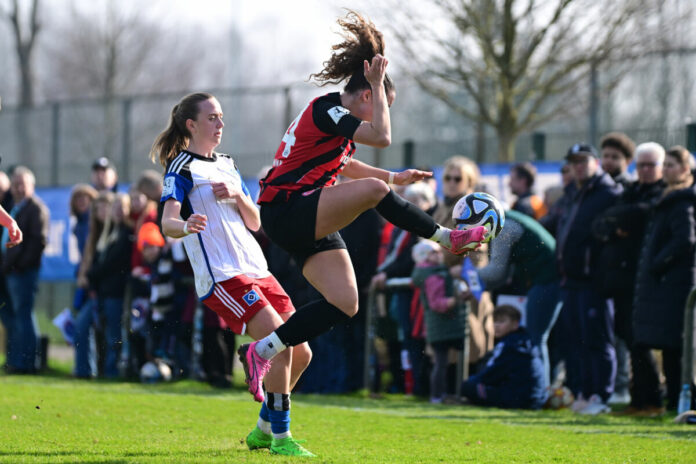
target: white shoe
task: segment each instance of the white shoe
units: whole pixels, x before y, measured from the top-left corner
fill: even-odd
[[[588,401],[584,399],[584,398],[581,392],[572,404],[570,408],[573,412],[578,412],[583,409],[588,405]]]
[[[586,407],[576,412],[585,415],[596,415],[610,412],[611,408],[604,403],[598,395],[594,394],[590,398]]]
[[[629,392],[625,391],[620,393],[615,391],[608,400],[607,404],[611,405],[620,404],[629,404],[631,401],[631,397]]]

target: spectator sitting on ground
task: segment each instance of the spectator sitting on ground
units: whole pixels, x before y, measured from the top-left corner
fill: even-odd
[[[548,212],[543,200],[532,192],[532,188],[534,184],[536,176],[536,168],[529,162],[514,164],[510,170],[509,186],[512,192],[517,198],[510,209],[518,211],[538,220]]]
[[[493,315],[494,320],[495,336],[498,341],[485,368],[462,383],[462,394],[474,404],[504,408],[539,409],[543,406],[546,396],[543,380],[542,363],[538,348],[534,346],[524,327],[520,326],[521,315],[518,309],[509,305],[502,305],[495,308]]]

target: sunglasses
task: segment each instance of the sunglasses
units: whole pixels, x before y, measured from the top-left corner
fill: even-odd
[[[462,181],[462,177],[454,177],[446,175],[442,177],[444,182],[449,182],[453,181],[457,183],[459,183]]]

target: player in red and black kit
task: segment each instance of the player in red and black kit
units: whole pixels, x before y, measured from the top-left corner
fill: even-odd
[[[337,22],[345,32],[345,41],[333,47],[334,53],[321,73],[313,75],[319,82],[335,84],[349,79],[343,92],[324,95],[310,102],[286,131],[269,172],[261,182],[260,198],[262,226],[268,237],[293,256],[307,279],[324,297],[305,305],[266,338],[240,347],[239,354],[245,369],[250,391],[260,391],[263,378],[270,365],[269,360],[286,348],[309,340],[355,315],[358,310],[358,291],[353,269],[345,244],[338,232],[366,210],[374,208],[387,220],[400,228],[437,242],[459,255],[479,246],[487,229],[480,227],[464,231],[453,231],[437,225],[431,217],[393,192],[388,184],[404,185],[430,177],[433,173],[412,169],[396,173],[370,166],[353,158],[358,143],[376,147],[387,147],[391,141],[389,108],[395,97],[394,85],[386,73],[387,59],[382,56],[384,46],[382,35],[373,24],[354,12]],[[338,173],[353,180],[335,185]]]

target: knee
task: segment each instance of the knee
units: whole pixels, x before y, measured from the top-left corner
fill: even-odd
[[[358,297],[357,292],[354,294],[348,294],[340,296],[328,301],[339,309],[349,317],[352,317],[356,315],[358,311]]]
[[[375,178],[365,178],[364,181],[366,185],[366,188],[370,195],[370,197],[375,205],[377,204],[389,193],[390,189],[389,185],[385,182],[379,179]]]
[[[302,368],[303,371],[307,368],[311,361],[313,355],[311,349],[306,342],[293,347],[292,358],[292,362],[298,366]]]

